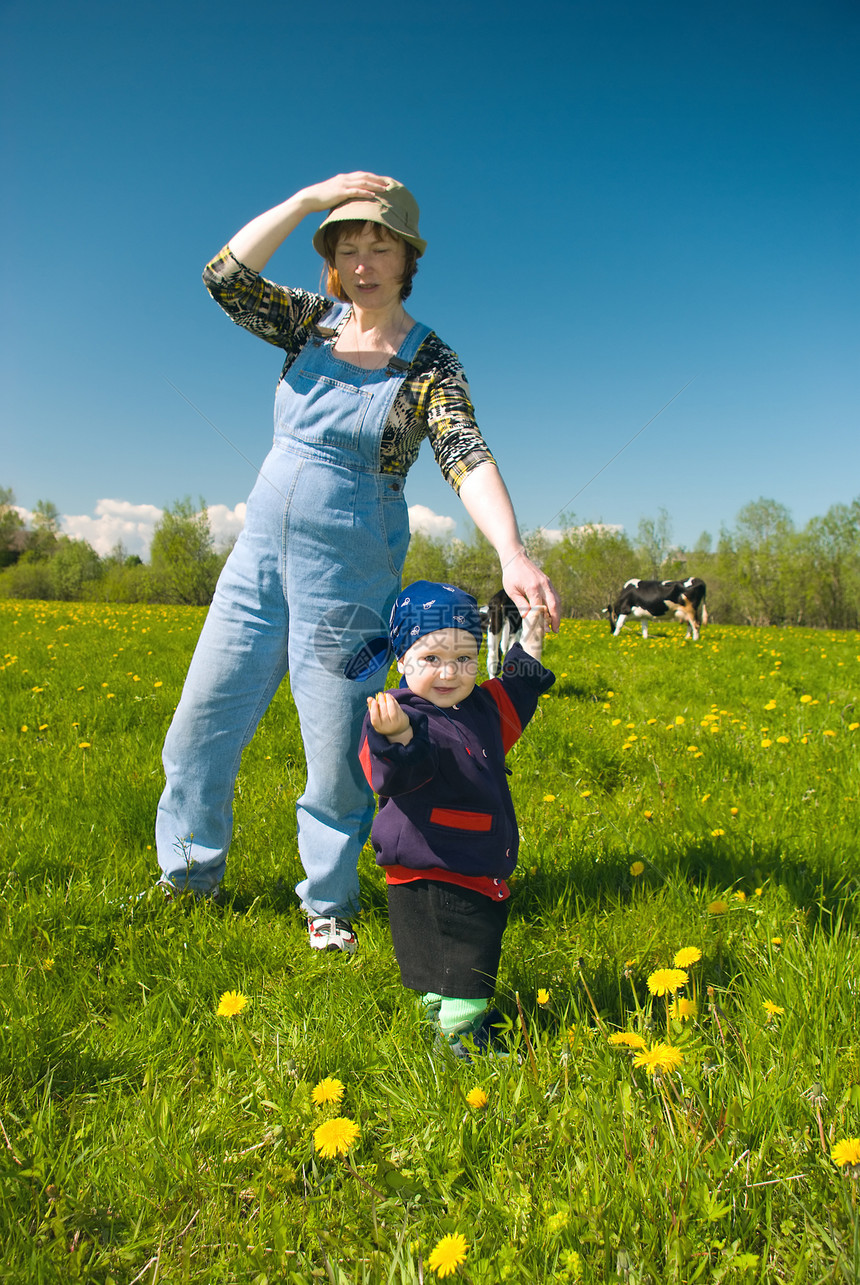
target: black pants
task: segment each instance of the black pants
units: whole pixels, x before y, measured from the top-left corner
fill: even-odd
[[[388,885],[389,917],[394,948],[404,986],[422,992],[433,992],[448,998],[491,998],[494,994],[501,953],[502,939],[508,916],[508,901],[496,901],[475,890],[440,881],[422,879],[407,883]]]

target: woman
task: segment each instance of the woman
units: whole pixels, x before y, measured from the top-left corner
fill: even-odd
[[[297,806],[299,851],[306,878],[295,888],[309,921],[311,947],[353,952],[357,944],[352,919],[359,910],[357,861],[373,817],[373,798],[360,770],[357,749],[367,698],[384,687],[385,661],[374,653],[396,595],[410,534],[402,483],[425,435],[473,520],[499,553],[505,589],[523,610],[545,603],[557,628],[559,607],[551,584],[524,552],[507,490],[476,425],[465,378],[456,355],[402,306],[426,243],[418,233],[418,207],[408,190],[389,178],[356,171],[304,188],[239,231],[203,273],[209,292],[237,323],[287,352],[276,395],[274,444],[248,502],[245,526],[222,572],[163,751],[167,783],[158,808],[156,835],[164,890],[212,897],[222,879],[231,835],[233,790],[242,752],[287,671],[300,722],[309,774]],[[338,301],[272,284],[259,275],[271,256],[307,215],[329,212],[312,240],[328,266],[328,288]]]

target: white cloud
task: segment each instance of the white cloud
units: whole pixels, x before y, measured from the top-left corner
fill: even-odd
[[[126,500],[100,499],[95,505],[95,516],[85,515],[63,515],[61,519],[61,531],[73,538],[86,540],[100,556],[106,556],[120,542],[128,554],[136,554],[145,559],[148,555],[153,532],[163,513],[162,509],[150,504],[133,504]]]
[[[148,560],[153,531],[164,513],[162,509],[150,504],[134,504],[128,501],[107,498],[97,501],[94,515],[62,515],[60,526],[63,533],[73,538],[87,541],[103,558],[120,542],[128,554],[135,554]],[[243,500],[231,509],[225,505],[213,505],[208,508],[209,522],[216,549],[220,549],[232,542],[242,529],[245,519],[246,505]],[[28,525],[32,525],[33,513],[20,507],[18,511]]]
[[[560,529],[541,527],[527,534],[539,537],[551,545],[555,544],[561,541],[565,533]]]
[[[624,530],[623,525],[619,524],[591,523],[586,524],[573,528],[574,532],[585,535],[589,534],[604,535],[621,534]]]
[[[440,538],[444,539],[451,536],[457,525],[455,519],[445,516],[436,514],[426,506],[419,504],[408,507],[410,533],[418,532],[432,538]]]
[[[246,504],[243,500],[231,509],[224,505],[219,504],[208,506],[209,523],[216,549],[220,549],[232,543],[242,530],[244,525],[246,513]]]

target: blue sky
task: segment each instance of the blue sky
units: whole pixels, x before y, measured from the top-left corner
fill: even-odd
[[[65,515],[65,527],[106,551],[117,537],[138,550],[160,509],[185,495],[205,498],[226,534],[249,490],[269,444],[278,352],[232,326],[199,282],[202,267],[240,225],[309,182],[359,167],[397,176],[416,192],[428,246],[409,307],[458,351],[468,372],[481,426],[503,469],[523,528],[558,527],[560,512],[635,529],[663,506],[683,544],[732,524],[739,507],[763,494],[786,505],[799,525],[860,493],[858,409],[858,83],[860,12],[853,0],[704,4],[592,0],[520,4],[443,0],[388,9],[333,0],[324,5],[143,0],[135,5],[7,0],[2,21],[4,295],[0,479],[26,511],[47,498]],[[462,510],[426,446],[408,481],[407,500],[464,526]],[[308,223],[273,257],[266,274],[287,284],[318,288],[319,266]],[[589,481],[690,378],[691,385],[588,486]]]

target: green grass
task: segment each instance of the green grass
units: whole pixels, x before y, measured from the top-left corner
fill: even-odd
[[[860,1136],[857,906],[860,641],[858,634],[709,627],[695,646],[673,625],[611,639],[607,625],[567,621],[545,652],[559,679],[509,760],[523,839],[497,999],[511,1022],[512,1057],[463,1065],[435,1057],[397,975],[387,928],[384,882],[368,853],[361,859],[365,902],[359,954],[351,961],[311,955],[292,889],[299,877],[293,806],[304,780],[297,721],[285,686],[245,755],[236,802],[236,829],[223,905],[176,907],[137,894],[156,878],[151,828],[162,781],[159,753],[203,615],[198,609],[0,602],[2,901],[0,905],[0,1180],[4,1237],[0,1282],[336,1282],[431,1282],[430,1254],[442,1235],[462,1233],[469,1252],[453,1278],[471,1281],[807,1282],[860,1280],[857,1175],[830,1158],[836,1141]],[[646,979],[687,945],[702,950],[680,995],[696,1002],[697,1017],[677,1022]],[[678,1071],[651,1075],[607,1037],[622,1030],[681,1050]],[[355,1120],[362,1134],[347,1158],[325,1160],[314,1150],[313,1129],[332,1114]],[[345,1085],[340,1106],[315,1107],[310,1091],[326,1075]],[[215,1014],[223,991],[241,991],[249,1003],[235,1019]],[[489,1097],[485,1109],[470,1108],[465,1095],[479,1084]]]

